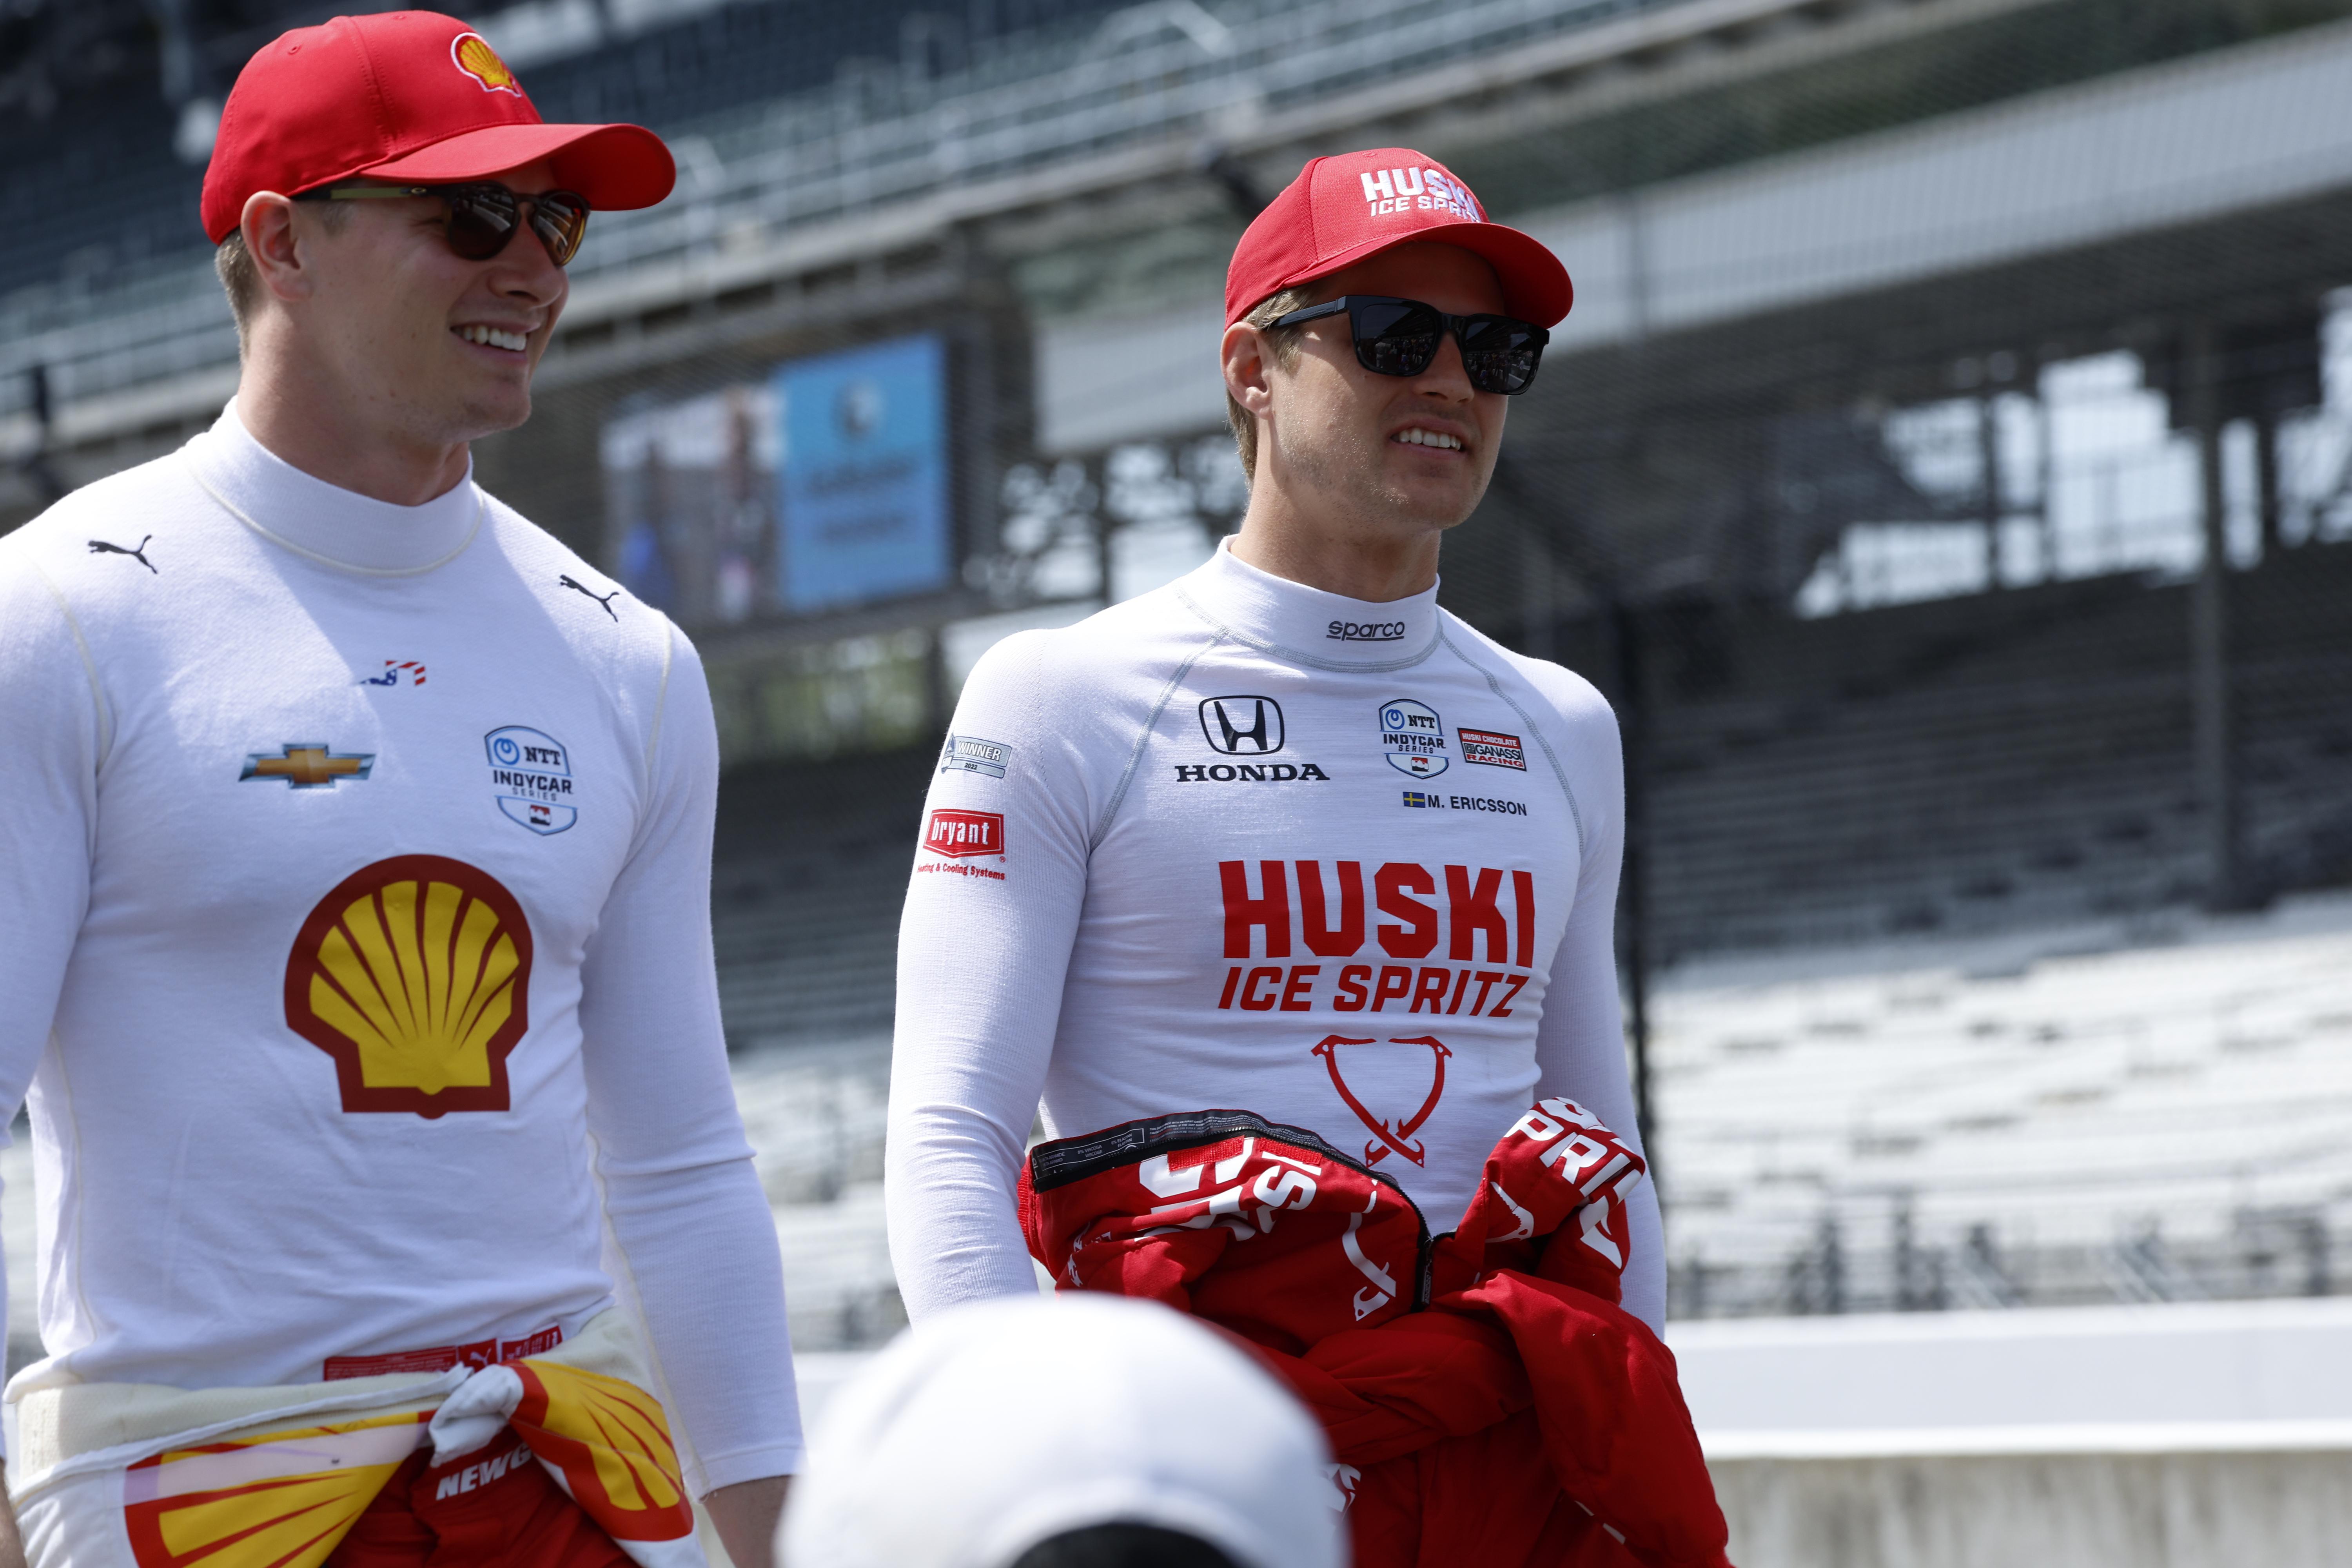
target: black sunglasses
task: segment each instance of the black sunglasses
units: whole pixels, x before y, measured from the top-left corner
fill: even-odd
[[[493,183],[435,185],[357,185],[328,187],[302,193],[297,200],[357,200],[436,197],[446,205],[446,239],[453,254],[468,260],[486,260],[499,255],[523,226],[523,208],[529,207],[529,224],[558,267],[565,266],[578,252],[591,209],[585,198],[569,190],[522,195]]]
[[[1402,377],[1422,374],[1434,359],[1444,336],[1450,331],[1458,342],[1468,380],[1477,391],[1515,396],[1530,387],[1549,333],[1544,327],[1497,314],[1449,315],[1420,301],[1388,296],[1348,295],[1281,316],[1268,325],[1278,328],[1346,312],[1349,319],[1356,355],[1361,366],[1378,374]]]

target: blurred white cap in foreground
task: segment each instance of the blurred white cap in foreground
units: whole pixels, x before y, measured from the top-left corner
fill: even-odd
[[[1318,1423],[1273,1376],[1209,1328],[1160,1305],[1103,1295],[1075,1294],[980,1302],[936,1316],[904,1332],[835,1396],[815,1433],[808,1468],[794,1483],[781,1540],[790,1568],[1003,1568],[1043,1540],[1087,1526],[1122,1521],[1188,1532],[1213,1543],[1244,1568],[1345,1568],[1347,1555],[1327,1445]]]

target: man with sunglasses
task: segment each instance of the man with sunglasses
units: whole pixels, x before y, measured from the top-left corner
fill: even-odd
[[[695,1496],[741,1568],[764,1564],[800,1438],[776,1238],[731,1093],[713,977],[707,898],[718,755],[697,656],[671,625],[472,482],[469,442],[520,424],[591,212],[658,203],[675,177],[667,150],[640,127],[546,124],[488,43],[457,19],[413,10],[293,30],[254,56],[227,101],[201,206],[240,332],[242,379],[220,421],[175,454],[85,488],[0,544],[0,1102],[29,1096],[43,1219],[42,1359],[9,1384],[22,1441],[8,1475],[35,1564],[217,1561],[595,1568],[698,1562]]]
[[[1496,645],[1436,605],[1440,542],[1476,507],[1493,471],[1510,397],[1526,390],[1572,291],[1564,268],[1537,240],[1492,222],[1452,173],[1410,148],[1318,158],[1247,229],[1230,265],[1222,363],[1251,500],[1240,530],[1196,573],[1065,630],[1020,633],[987,653],[965,686],[931,792],[902,928],[887,1174],[890,1241],[902,1290],[917,1319],[959,1300],[1035,1288],[1015,1210],[1015,1181],[1035,1110],[1054,1138],[1213,1108],[1240,1109],[1312,1133],[1407,1190],[1434,1231],[1449,1229],[1478,1190],[1487,1152],[1538,1098],[1566,1096],[1635,1142],[1611,933],[1623,833],[1622,762],[1612,714],[1584,679]],[[1624,1304],[1654,1330],[1663,1322],[1664,1270],[1655,1194],[1632,1189]],[[1161,1159],[1143,1171],[1178,1203],[1215,1174]]]

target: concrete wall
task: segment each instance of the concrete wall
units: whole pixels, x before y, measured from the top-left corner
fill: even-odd
[[[1712,1441],[1754,1443],[1776,1435],[1876,1431],[1894,1443],[1925,1431],[2042,1430],[2062,1426],[2352,1421],[2352,1297],[2322,1299],[1673,1322],[1667,1331],[1696,1425]]]
[[[1747,1568],[2332,1568],[2352,1563],[2352,1300],[2325,1300],[1675,1323],[1669,1336],[1732,1532],[1732,1561]]]
[[[2270,1434],[2271,1446],[2226,1448],[2210,1434],[2202,1451],[1982,1453],[1709,1458],[1719,1499],[1731,1527],[1731,1558],[1741,1568],[2337,1568],[2352,1559],[2352,1425],[2310,1437],[2327,1446],[2292,1447]]]

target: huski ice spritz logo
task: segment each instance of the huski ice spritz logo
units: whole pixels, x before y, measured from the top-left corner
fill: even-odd
[[[1480,222],[1485,220],[1467,187],[1436,167],[1388,169],[1362,173],[1360,177],[1370,217],[1413,211],[1447,213],[1463,221]]]

